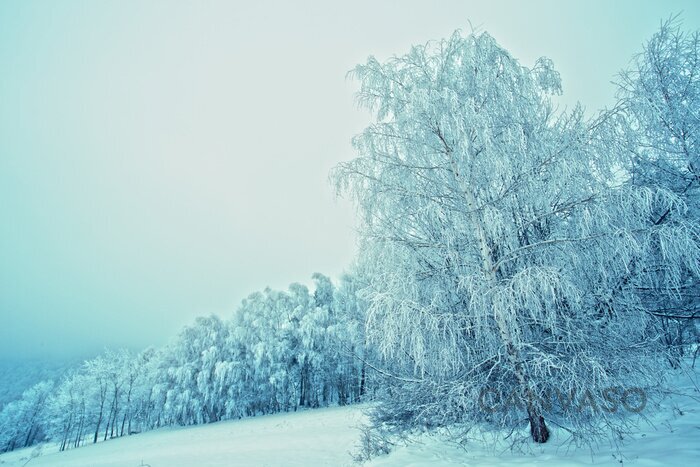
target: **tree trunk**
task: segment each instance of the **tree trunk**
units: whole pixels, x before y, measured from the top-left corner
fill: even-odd
[[[36,430],[36,428],[33,422],[32,422],[30,426],[30,428],[25,439],[24,446],[25,447],[31,446],[30,445],[33,440],[34,434]]]
[[[104,437],[103,441],[106,441],[110,425],[111,417],[111,412],[109,416],[108,416],[106,425],[105,430]]]
[[[97,423],[96,428],[94,435],[93,444],[97,443],[97,441],[99,434],[99,430],[101,425],[102,417],[102,411],[100,411],[100,412]]]
[[[81,414],[81,418],[78,427],[73,445],[74,449],[75,448],[79,447],[79,440],[81,439],[83,431],[84,425],[84,416],[85,415]]]
[[[532,439],[539,444],[548,441],[549,433],[538,407],[534,406],[532,400],[528,397],[531,391],[530,382],[512,335],[506,322],[506,317],[495,311],[494,317],[501,340],[506,348],[508,358],[512,366],[523,400],[527,400],[527,411]],[[463,192],[467,206],[473,213],[472,221],[480,242],[479,248],[482,264],[482,272],[492,284],[496,285],[498,281],[497,272],[494,266],[494,255],[480,215],[476,211],[477,204],[474,195],[459,172],[458,165],[454,159],[452,150],[438,128],[438,136],[441,140],[450,159],[452,172]]]
[[[364,361],[363,360],[361,371],[360,385],[359,392],[359,396],[360,398],[365,395],[366,385],[366,365]]]
[[[534,441],[538,443],[544,443],[548,441],[550,434],[544,419],[542,415],[540,415],[536,409],[532,407],[528,407],[528,417],[530,425],[530,430],[531,436]]]
[[[524,370],[517,350],[511,341],[507,341],[506,348],[508,353],[509,359],[513,365],[516,378],[519,386],[522,399],[527,401],[527,413],[530,426],[530,431],[533,441],[540,443],[545,443],[549,438],[550,434],[539,408],[534,403],[529,382]],[[501,328],[505,340],[509,338],[505,329]]]

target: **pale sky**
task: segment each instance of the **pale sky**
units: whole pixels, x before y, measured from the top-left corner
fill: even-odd
[[[408,51],[410,45],[449,36],[455,29],[485,29],[526,66],[542,55],[550,57],[563,77],[565,107],[580,101],[592,112],[613,104],[614,88],[610,83],[665,17],[683,11],[685,29],[700,29],[700,1],[405,1],[357,0],[350,2],[312,1],[204,2],[150,1],[5,1],[0,2],[0,358],[91,355],[107,347],[162,345],[197,316],[213,312],[228,318],[243,297],[266,286],[284,288],[293,281],[308,283],[315,270],[336,278],[351,261],[355,251],[354,212],[347,202],[337,200],[327,178],[331,167],[354,156],[349,140],[368,123],[368,115],[357,110],[352,98],[357,84],[345,79],[346,72],[372,54],[381,59]]]

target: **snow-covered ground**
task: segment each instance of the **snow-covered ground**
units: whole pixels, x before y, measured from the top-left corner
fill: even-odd
[[[71,466],[157,467],[202,466],[336,466],[353,465],[351,453],[355,451],[360,437],[359,427],[366,419],[362,412],[369,406],[355,406],[314,410],[246,419],[185,428],[166,428],[87,446],[61,453],[52,445],[43,446],[41,455],[33,459],[29,457],[34,449],[30,448],[0,455],[0,466]],[[529,444],[528,452],[494,449],[492,445],[473,441],[460,446],[439,434],[415,436],[411,444],[396,447],[391,454],[374,459],[366,465],[391,467],[468,465],[473,466],[570,466],[591,465],[678,466],[689,467],[700,463],[700,393],[697,386],[698,374],[679,375],[674,385],[680,394],[672,395],[657,408],[647,411],[651,424],[646,424],[619,449],[601,444],[593,454],[589,448],[572,448],[555,429],[553,439],[542,447]]]
[[[395,448],[390,455],[374,459],[369,465],[376,467],[447,466],[461,465],[490,467],[511,466],[540,466],[563,467],[590,465],[615,466],[679,466],[688,467],[700,465],[700,368],[680,370],[672,382],[673,392],[658,404],[648,406],[643,413],[648,419],[639,423],[639,430],[617,446],[600,444],[594,448],[572,446],[567,433],[550,425],[553,436],[548,443],[541,445],[529,443],[512,450],[512,443],[500,443],[499,447],[476,439],[462,445],[448,441],[446,437],[425,434],[414,438],[412,443]],[[520,436],[527,436],[527,429]]]
[[[362,411],[357,407],[338,407],[228,421],[192,427],[165,428],[56,453],[54,446],[45,446],[42,455],[30,461],[28,467],[50,466],[63,467],[136,467],[142,464],[157,467],[256,466],[337,466],[352,465],[351,452],[359,434],[358,427],[363,421]],[[21,466],[27,461],[33,449],[29,448],[0,455],[0,466]]]

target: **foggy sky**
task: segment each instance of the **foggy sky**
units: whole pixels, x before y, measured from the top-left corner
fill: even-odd
[[[573,5],[557,1],[506,2],[344,1],[184,2],[0,1],[0,358],[91,355],[106,347],[162,345],[195,316],[213,312],[228,318],[245,295],[268,286],[283,288],[293,281],[308,283],[315,270],[337,278],[355,253],[354,211],[346,201],[336,200],[327,176],[331,167],[354,156],[349,141],[369,120],[352,101],[357,84],[344,78],[347,71],[373,54],[382,59],[408,51],[410,45],[449,36],[456,28],[486,30],[525,65],[532,65],[538,56],[550,56],[562,76],[564,91],[560,106],[570,106],[580,99],[591,113],[613,103],[614,87],[609,83],[665,17],[683,10],[686,30],[700,28],[700,4],[694,1],[638,2],[583,1]]]

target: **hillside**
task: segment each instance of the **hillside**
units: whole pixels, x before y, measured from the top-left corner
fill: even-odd
[[[278,465],[299,466],[336,466],[351,465],[352,461],[350,454],[359,432],[356,427],[361,424],[363,417],[360,407],[341,407],[274,415],[188,427],[163,428],[133,436],[111,440],[59,453],[54,446],[44,446],[41,456],[29,462],[28,466],[76,467],[80,466],[111,467],[125,467],[143,465],[176,467],[197,466],[274,466]],[[34,449],[28,448],[0,455],[0,466],[22,466]]]
[[[0,455],[0,463],[3,467],[28,466],[76,467],[83,466],[108,467],[169,466],[335,466],[352,465],[351,453],[357,448],[365,405],[301,411],[184,428],[165,428],[133,436],[116,439],[60,453],[54,445],[44,445],[40,456],[30,460],[31,448]],[[673,381],[674,393],[656,407],[650,406],[646,413],[649,423],[644,422],[637,433],[628,439],[620,449],[600,444],[593,453],[588,447],[576,448],[567,443],[566,432],[554,429],[554,438],[544,446],[525,445],[525,451],[508,449],[511,443],[497,447],[476,439],[462,445],[452,442],[443,434],[425,434],[416,436],[409,445],[396,446],[391,454],[376,458],[366,465],[391,467],[472,465],[476,466],[519,465],[577,466],[582,465],[633,465],[637,466],[694,465],[700,456],[700,395],[697,384],[698,373],[679,372]]]

